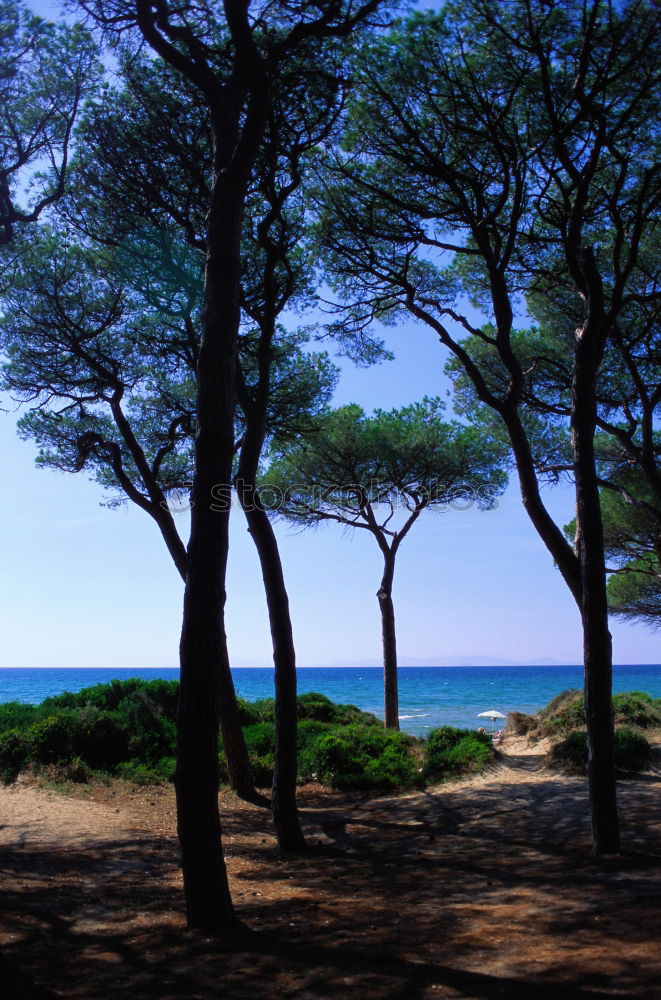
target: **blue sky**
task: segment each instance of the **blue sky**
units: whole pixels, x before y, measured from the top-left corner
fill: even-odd
[[[34,469],[34,445],[17,439],[12,414],[0,414],[3,477],[0,493],[3,569],[0,585],[1,666],[176,667],[183,587],[153,522],[137,508],[105,509],[101,489],[85,478]],[[581,662],[581,638],[577,608],[522,509],[515,484],[493,512],[432,512],[419,521],[400,549],[395,587],[400,662],[450,663],[496,661],[532,662],[540,658]],[[380,623],[375,593],[380,579],[380,554],[368,533],[345,533],[333,524],[301,535],[279,523],[277,527],[288,584],[300,666],[352,663],[379,665]],[[399,358],[376,368],[359,371],[346,363],[335,402],[359,401],[365,408],[400,406],[426,395],[444,393],[443,353],[432,335],[416,327],[403,327],[387,335]],[[228,590],[228,636],[234,665],[269,665],[271,653],[259,566],[239,511],[233,515]],[[658,638],[641,627],[613,623],[615,662],[658,662]],[[571,518],[573,498],[569,489],[548,491],[549,506],[562,522]]]
[[[183,587],[157,530],[146,514],[134,508],[105,509],[101,489],[85,478],[34,469],[34,444],[20,441],[15,434],[16,413],[0,413],[0,446],[3,458],[0,486],[0,529],[3,572],[0,577],[1,667],[176,667]],[[531,662],[540,659],[581,662],[581,635],[577,607],[524,513],[514,483],[493,511],[429,513],[414,528],[400,550],[394,590],[400,663]],[[277,524],[289,593],[300,666],[380,663],[380,624],[376,596],[381,567],[376,543],[364,532],[345,533],[333,524],[301,535]],[[387,333],[397,360],[364,371],[345,362],[335,403],[358,402],[366,409],[402,406],[426,395],[443,395],[446,385],[443,375],[444,355],[431,333],[409,325]],[[227,630],[232,661],[236,666],[267,666],[272,658],[259,565],[239,511],[233,515],[229,573]],[[659,662],[659,639],[642,627],[612,623],[615,663]],[[573,516],[573,491],[563,487],[547,494],[550,508],[562,524]],[[40,3],[33,6],[43,12],[52,5]]]

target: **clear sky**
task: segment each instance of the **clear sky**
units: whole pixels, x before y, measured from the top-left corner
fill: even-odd
[[[112,510],[101,507],[102,490],[85,478],[34,469],[34,445],[17,440],[13,415],[0,413],[0,444],[3,456],[0,495],[2,574],[0,581],[1,666],[97,666],[147,667],[176,666],[183,587],[154,524],[136,508]],[[420,520],[401,547],[394,589],[401,663],[528,662],[547,657],[563,662],[581,662],[581,639],[577,609],[552,561],[526,518],[514,484],[494,511],[430,513]],[[300,666],[340,663],[379,664],[380,626],[376,596],[382,559],[373,539],[364,532],[345,533],[334,524],[301,535],[278,523]],[[388,333],[399,358],[376,368],[359,371],[346,363],[335,402],[359,401],[365,408],[400,406],[426,395],[444,393],[443,353],[431,334],[412,326]],[[259,566],[239,511],[233,516],[228,591],[228,636],[234,665],[269,665],[270,643]],[[638,626],[613,623],[615,662],[659,662],[659,638]],[[549,504],[563,523],[573,515],[571,489],[548,491]]]
[[[114,511],[101,507],[102,490],[85,478],[34,469],[34,444],[17,440],[14,413],[0,413],[1,480],[0,485],[0,623],[2,667],[176,667],[183,587],[155,525],[143,512],[131,507]],[[580,620],[574,602],[524,512],[514,483],[494,511],[429,513],[420,520],[400,549],[394,589],[400,663],[531,662],[540,659],[581,662]],[[380,664],[380,622],[376,596],[382,560],[373,539],[364,532],[345,533],[334,524],[301,535],[281,524],[276,525],[289,589],[299,665]],[[335,403],[358,402],[366,409],[403,406],[423,396],[444,394],[443,353],[431,333],[409,325],[387,334],[397,360],[363,371],[345,363]],[[228,636],[232,661],[237,666],[268,666],[272,661],[262,583],[254,547],[238,511],[233,516],[228,589]],[[615,663],[660,662],[659,638],[640,626],[612,623]],[[573,492],[566,488],[548,492],[548,503],[561,524],[573,517]],[[40,13],[51,5],[38,3]]]

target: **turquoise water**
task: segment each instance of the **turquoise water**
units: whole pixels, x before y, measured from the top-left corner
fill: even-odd
[[[400,722],[402,729],[418,735],[441,725],[475,728],[483,722],[478,713],[491,709],[505,713],[514,710],[533,714],[564,689],[582,687],[582,666],[481,666],[477,667],[402,667],[399,672]],[[34,669],[0,668],[0,702],[15,700],[36,704],[46,697],[119,678],[131,677],[177,679],[177,669]],[[319,691],[336,702],[349,703],[382,716],[382,670],[375,668],[303,668],[298,671],[298,692]],[[633,690],[644,691],[654,697],[661,697],[661,665],[627,665],[614,667],[613,691]],[[273,696],[273,668],[236,668],[233,675],[238,695],[250,701]]]

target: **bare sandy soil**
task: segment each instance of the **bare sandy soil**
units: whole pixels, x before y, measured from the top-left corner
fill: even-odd
[[[235,946],[185,930],[171,787],[140,789],[123,783],[73,787],[65,794],[23,780],[0,791],[0,865],[2,870],[0,991],[5,1000],[64,997],[81,1000],[158,997],[162,1000],[224,1000],[270,998],[436,998],[538,1000],[586,1000],[603,997],[654,998],[661,975],[659,876],[661,818],[659,769],[618,782],[624,852],[596,862],[591,856],[585,779],[544,771],[539,753],[522,739],[506,741],[502,762],[489,774],[419,792],[388,796],[340,795],[311,785],[301,790],[300,804],[311,851],[304,856],[282,857],[276,848],[268,812],[223,794],[221,802],[227,862],[237,911],[251,932]]]

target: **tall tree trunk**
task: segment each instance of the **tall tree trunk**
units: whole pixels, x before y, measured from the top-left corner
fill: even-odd
[[[272,809],[279,847],[282,851],[293,852],[305,850],[306,844],[301,827],[296,801],[297,757],[297,699],[295,648],[288,599],[276,537],[268,516],[256,500],[253,487],[237,483],[250,533],[258,551],[268,607],[275,673],[275,761],[272,791]]]
[[[223,858],[218,803],[218,771],[217,748],[219,718],[232,724],[232,686],[224,624],[225,590],[234,434],[235,368],[236,342],[240,315],[238,294],[242,197],[216,178],[208,225],[204,304],[197,384],[198,417],[187,579],[180,650],[181,680],[178,713],[178,754],[176,775],[177,815],[189,926],[227,933],[236,927]]]
[[[136,22],[145,39],[161,57],[203,94],[209,110],[213,150],[213,185],[207,217],[205,278],[201,337],[197,371],[197,414],[198,418],[187,577],[180,649],[181,678],[178,712],[178,748],[176,777],[177,813],[189,926],[230,933],[236,925],[223,859],[218,804],[217,738],[220,719],[234,765],[233,782],[246,791],[252,786],[246,753],[245,766],[234,756],[240,749],[238,716],[228,656],[224,624],[234,433],[236,354],[241,312],[241,234],[248,182],[264,135],[270,102],[269,83],[263,56],[253,37],[246,4],[236,0],[225,0],[223,6],[233,50],[229,80],[217,75],[203,44],[189,32],[183,49],[172,43],[168,12],[136,0]]]
[[[395,560],[393,552],[384,556],[384,571],[380,587],[377,594],[381,615],[384,680],[384,720],[386,728],[399,730],[398,682],[396,636],[394,606],[392,598],[392,589]]]
[[[596,855],[619,851],[620,841],[616,795],[612,701],[612,645],[609,631],[603,532],[594,446],[596,419],[595,379],[596,369],[595,353],[590,343],[579,343],[577,347],[572,394],[572,441],[574,460],[578,554],[581,568],[581,611],[583,631],[585,711],[588,737],[588,773],[593,851]],[[581,337],[587,340],[591,332],[587,323]]]
[[[184,584],[186,583],[188,566],[188,554],[176,528],[163,491],[131,429],[121,409],[121,395],[113,400],[113,416],[137,467],[151,499],[147,500],[127,480],[125,488],[129,496],[155,520]],[[240,797],[255,802],[260,801],[254,790],[245,742],[243,736],[233,683],[225,651],[224,664],[221,668],[222,697],[220,703],[220,725],[228,768],[230,786]],[[120,481],[124,475],[118,448],[117,460],[112,464]]]

